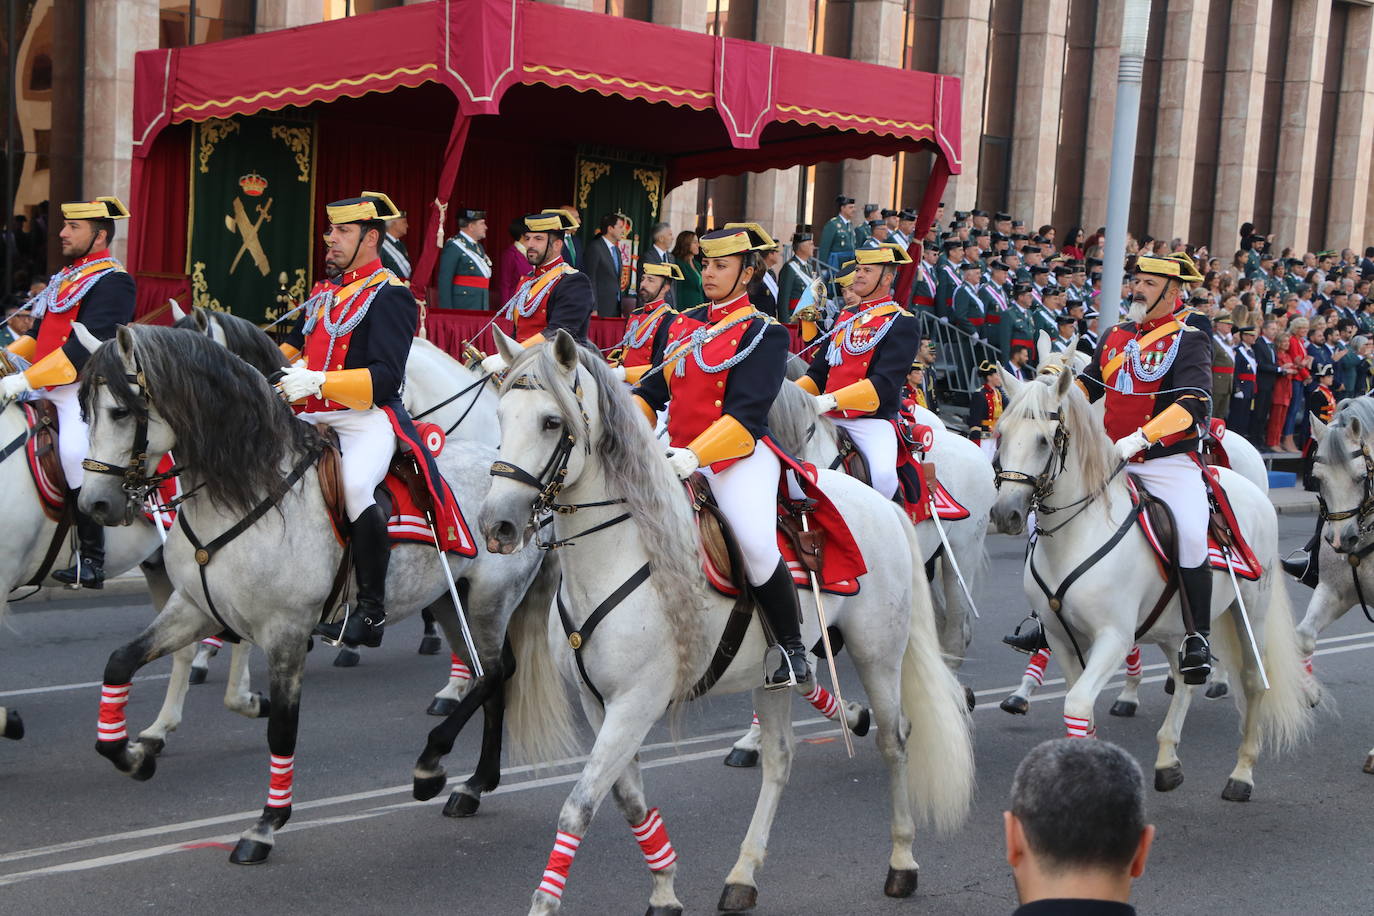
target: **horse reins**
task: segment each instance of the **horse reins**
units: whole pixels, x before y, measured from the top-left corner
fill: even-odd
[[[464,421],[480,399],[481,389],[488,379],[492,379],[492,374],[488,373],[451,396],[440,402],[415,415],[410,419],[417,421],[447,406],[470,392],[476,392],[459,417],[457,421],[445,430],[445,435],[451,435]]]
[[[1374,458],[1370,454],[1365,443],[1361,441],[1359,449],[1348,453],[1347,458],[1362,457],[1365,468],[1360,503],[1353,509],[1329,512],[1324,499],[1319,493],[1318,497],[1320,525],[1326,521],[1342,521],[1352,518],[1358,519],[1358,531],[1361,536],[1374,531]],[[1358,573],[1359,564],[1374,550],[1374,540],[1357,550],[1348,552],[1336,551],[1344,554],[1350,567],[1354,589],[1362,611],[1370,623],[1374,623],[1374,616],[1365,598]]]

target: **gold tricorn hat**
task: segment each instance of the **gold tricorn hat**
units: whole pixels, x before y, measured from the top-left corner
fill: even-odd
[[[847,288],[852,285],[855,275],[856,261],[850,260],[845,262],[833,276],[833,280],[838,287]]]
[[[643,263],[642,270],[645,275],[667,277],[673,280],[679,281],[684,280],[684,275],[679,266],[675,263]]]
[[[578,222],[565,210],[553,208],[545,210],[539,213],[525,216],[524,221],[527,231],[534,232],[564,232],[573,231],[579,228]]]
[[[855,251],[855,258],[858,264],[904,264],[911,263],[912,259],[904,247],[896,243],[882,243],[875,247],[862,247]]]
[[[336,201],[328,204],[326,210],[330,223],[336,225],[375,220],[388,220],[400,218],[401,213],[387,195],[381,192],[365,191],[358,197]]]
[[[1202,282],[1203,278],[1197,271],[1191,259],[1184,253],[1161,258],[1143,256],[1138,258],[1133,272],[1155,275],[1177,280],[1184,283]]]
[[[129,211],[117,197],[111,196],[101,196],[92,201],[65,203],[61,205],[62,214],[65,219],[126,219],[130,217]]]
[[[774,249],[778,245],[767,232],[757,223],[733,223],[724,228],[705,233],[699,238],[702,256],[710,258],[721,257],[752,251],[765,251]]]

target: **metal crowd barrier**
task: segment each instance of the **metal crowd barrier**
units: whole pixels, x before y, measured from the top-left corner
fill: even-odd
[[[928,312],[921,311],[919,315],[923,337],[934,344],[936,358],[937,390],[946,394],[946,401],[966,406],[971,395],[983,386],[976,370],[983,361],[999,362],[1002,356],[996,348],[951,324],[940,320]]]

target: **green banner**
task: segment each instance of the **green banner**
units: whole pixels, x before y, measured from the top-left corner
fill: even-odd
[[[188,267],[195,306],[229,312],[258,323],[275,320],[286,310],[288,298],[300,302],[310,287],[315,126],[306,122],[258,116],[198,123],[192,143],[192,180]]]
[[[637,265],[640,254],[649,243],[647,234],[658,218],[665,190],[666,172],[661,159],[631,152],[599,148],[584,147],[579,149],[575,198],[583,223],[579,236],[579,250],[584,251],[594,237],[600,218],[607,213],[620,212],[630,219],[630,229],[622,243],[622,255],[626,265]],[[637,274],[629,280],[628,291],[634,293]]]

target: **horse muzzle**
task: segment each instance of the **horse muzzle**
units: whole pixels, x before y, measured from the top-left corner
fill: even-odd
[[[1005,491],[999,494],[990,511],[990,518],[998,532],[1009,535],[1019,535],[1025,531],[1027,516],[1026,500],[1024,495],[1009,491]]]
[[[135,504],[120,491],[118,500],[112,500],[103,491],[104,487],[88,481],[81,489],[77,505],[78,510],[103,526],[111,527],[132,525],[137,513]]]

